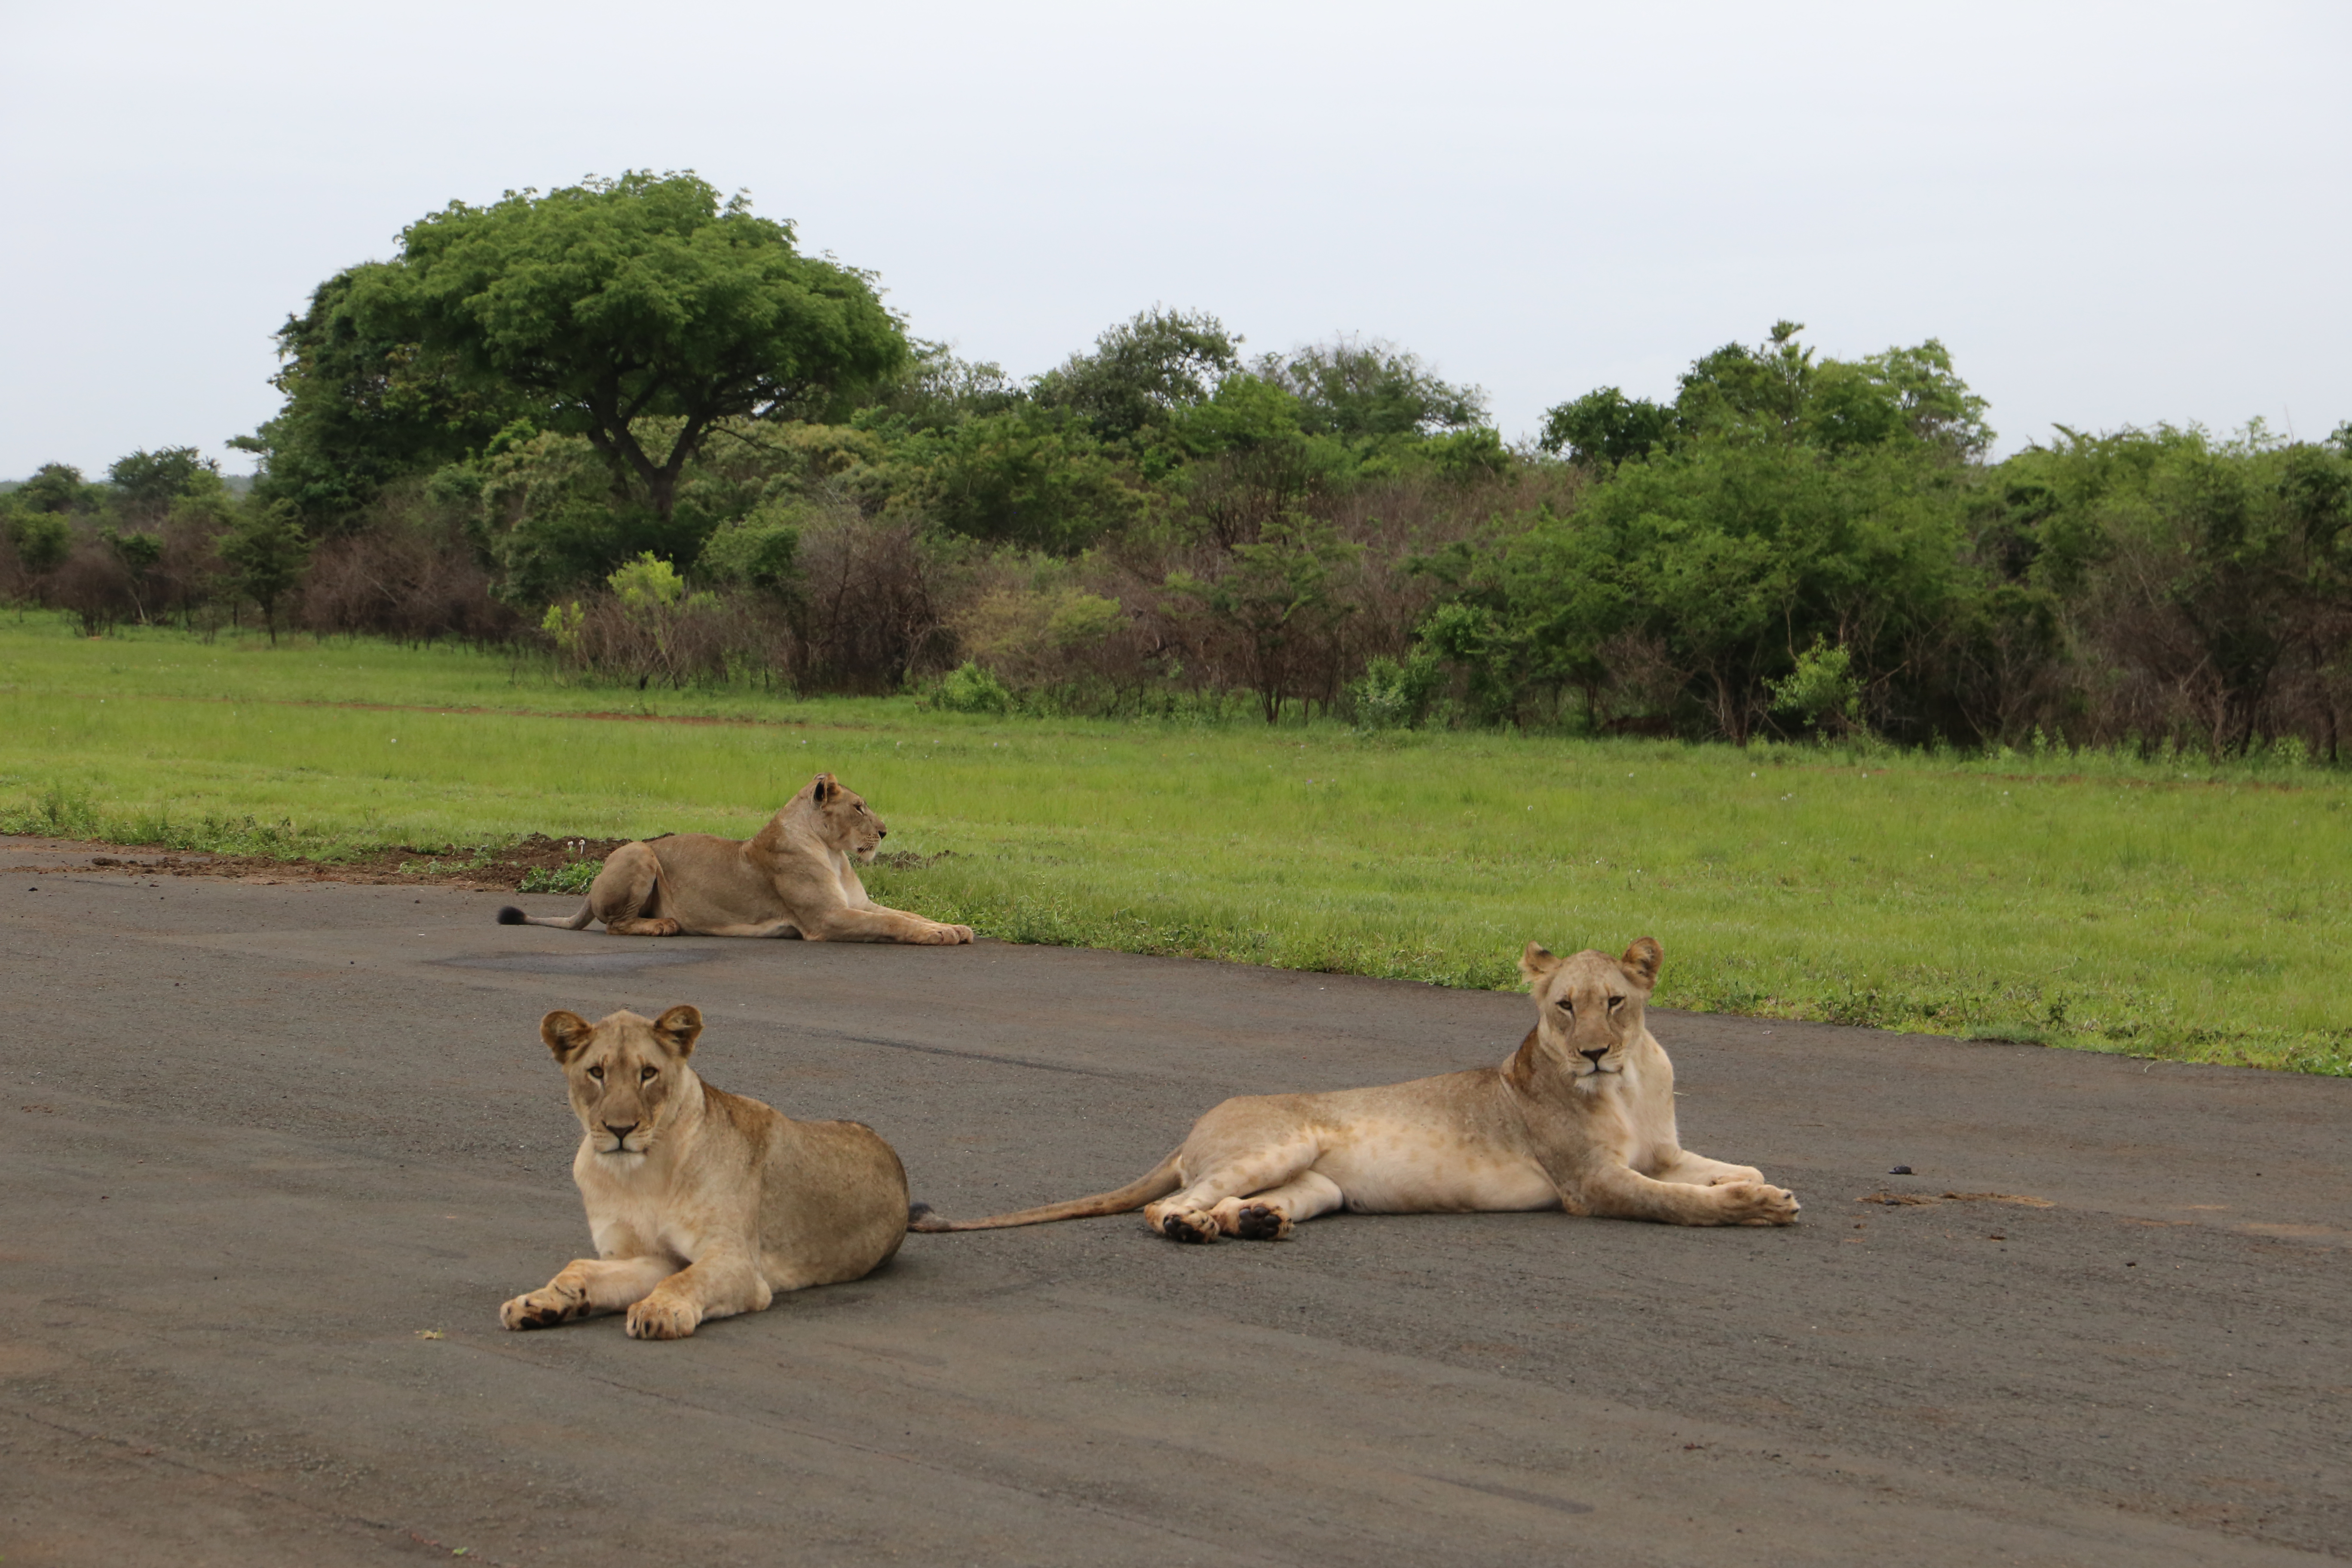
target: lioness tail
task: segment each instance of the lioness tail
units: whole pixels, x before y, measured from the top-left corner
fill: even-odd
[[[526,924],[568,930],[583,930],[590,924],[593,919],[591,903],[584,900],[580,909],[572,917],[565,918],[532,916],[514,905],[504,906],[497,912],[497,923],[509,925]]]
[[[1180,1150],[1172,1152],[1150,1172],[1119,1189],[1065,1202],[971,1220],[948,1221],[930,1212],[927,1205],[915,1205],[921,1212],[910,1219],[910,1230],[929,1233],[1013,1227],[1074,1218],[1104,1215],[1129,1212],[1177,1190],[1181,1181],[1177,1169]]]

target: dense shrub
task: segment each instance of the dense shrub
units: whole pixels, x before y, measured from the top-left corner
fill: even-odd
[[[1007,712],[1013,704],[1013,696],[991,670],[969,660],[943,675],[932,688],[929,698],[933,705],[948,711],[1002,714]]]

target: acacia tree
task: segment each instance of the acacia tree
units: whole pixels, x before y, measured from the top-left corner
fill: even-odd
[[[369,334],[448,353],[467,377],[519,393],[544,409],[540,423],[584,437],[612,467],[617,489],[635,481],[667,523],[681,473],[721,420],[822,416],[901,368],[909,351],[898,321],[881,304],[869,274],[797,252],[791,224],[753,216],[740,193],[722,205],[715,189],[691,173],[634,172],[541,194],[527,189],[479,208],[457,202],[407,227],[398,260],[355,275],[352,306]],[[648,450],[646,421],[658,420],[662,438]]]

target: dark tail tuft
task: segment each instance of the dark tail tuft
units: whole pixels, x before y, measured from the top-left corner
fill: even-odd
[[[929,1204],[922,1202],[913,1202],[909,1206],[908,1218],[909,1231],[923,1232],[946,1230],[949,1223],[937,1215]]]
[[[528,915],[517,906],[508,905],[500,908],[496,915],[497,922],[503,925],[517,925],[529,923]]]

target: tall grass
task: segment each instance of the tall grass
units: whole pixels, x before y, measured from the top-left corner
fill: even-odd
[[[2335,1072],[2352,1070],[2352,1005],[2342,994],[2352,802],[2347,778],[2278,757],[2217,769],[2205,762],[2042,750],[1984,758],[1474,734],[1359,736],[1334,726],[1008,720],[925,711],[908,700],[794,702],[721,690],[653,699],[654,722],[613,722],[580,714],[636,705],[636,694],[558,687],[493,655],[363,644],[263,647],[154,636],[88,642],[0,623],[0,827],[258,852],[331,854],[384,844],[472,846],[524,834],[628,836],[687,829],[743,834],[820,768],[837,772],[890,820],[890,847],[940,858],[871,874],[877,897],[998,936],[1503,987],[1524,941],[1614,949],[1646,932],[1665,943],[1664,1004]],[[756,722],[670,722],[699,714]]]

